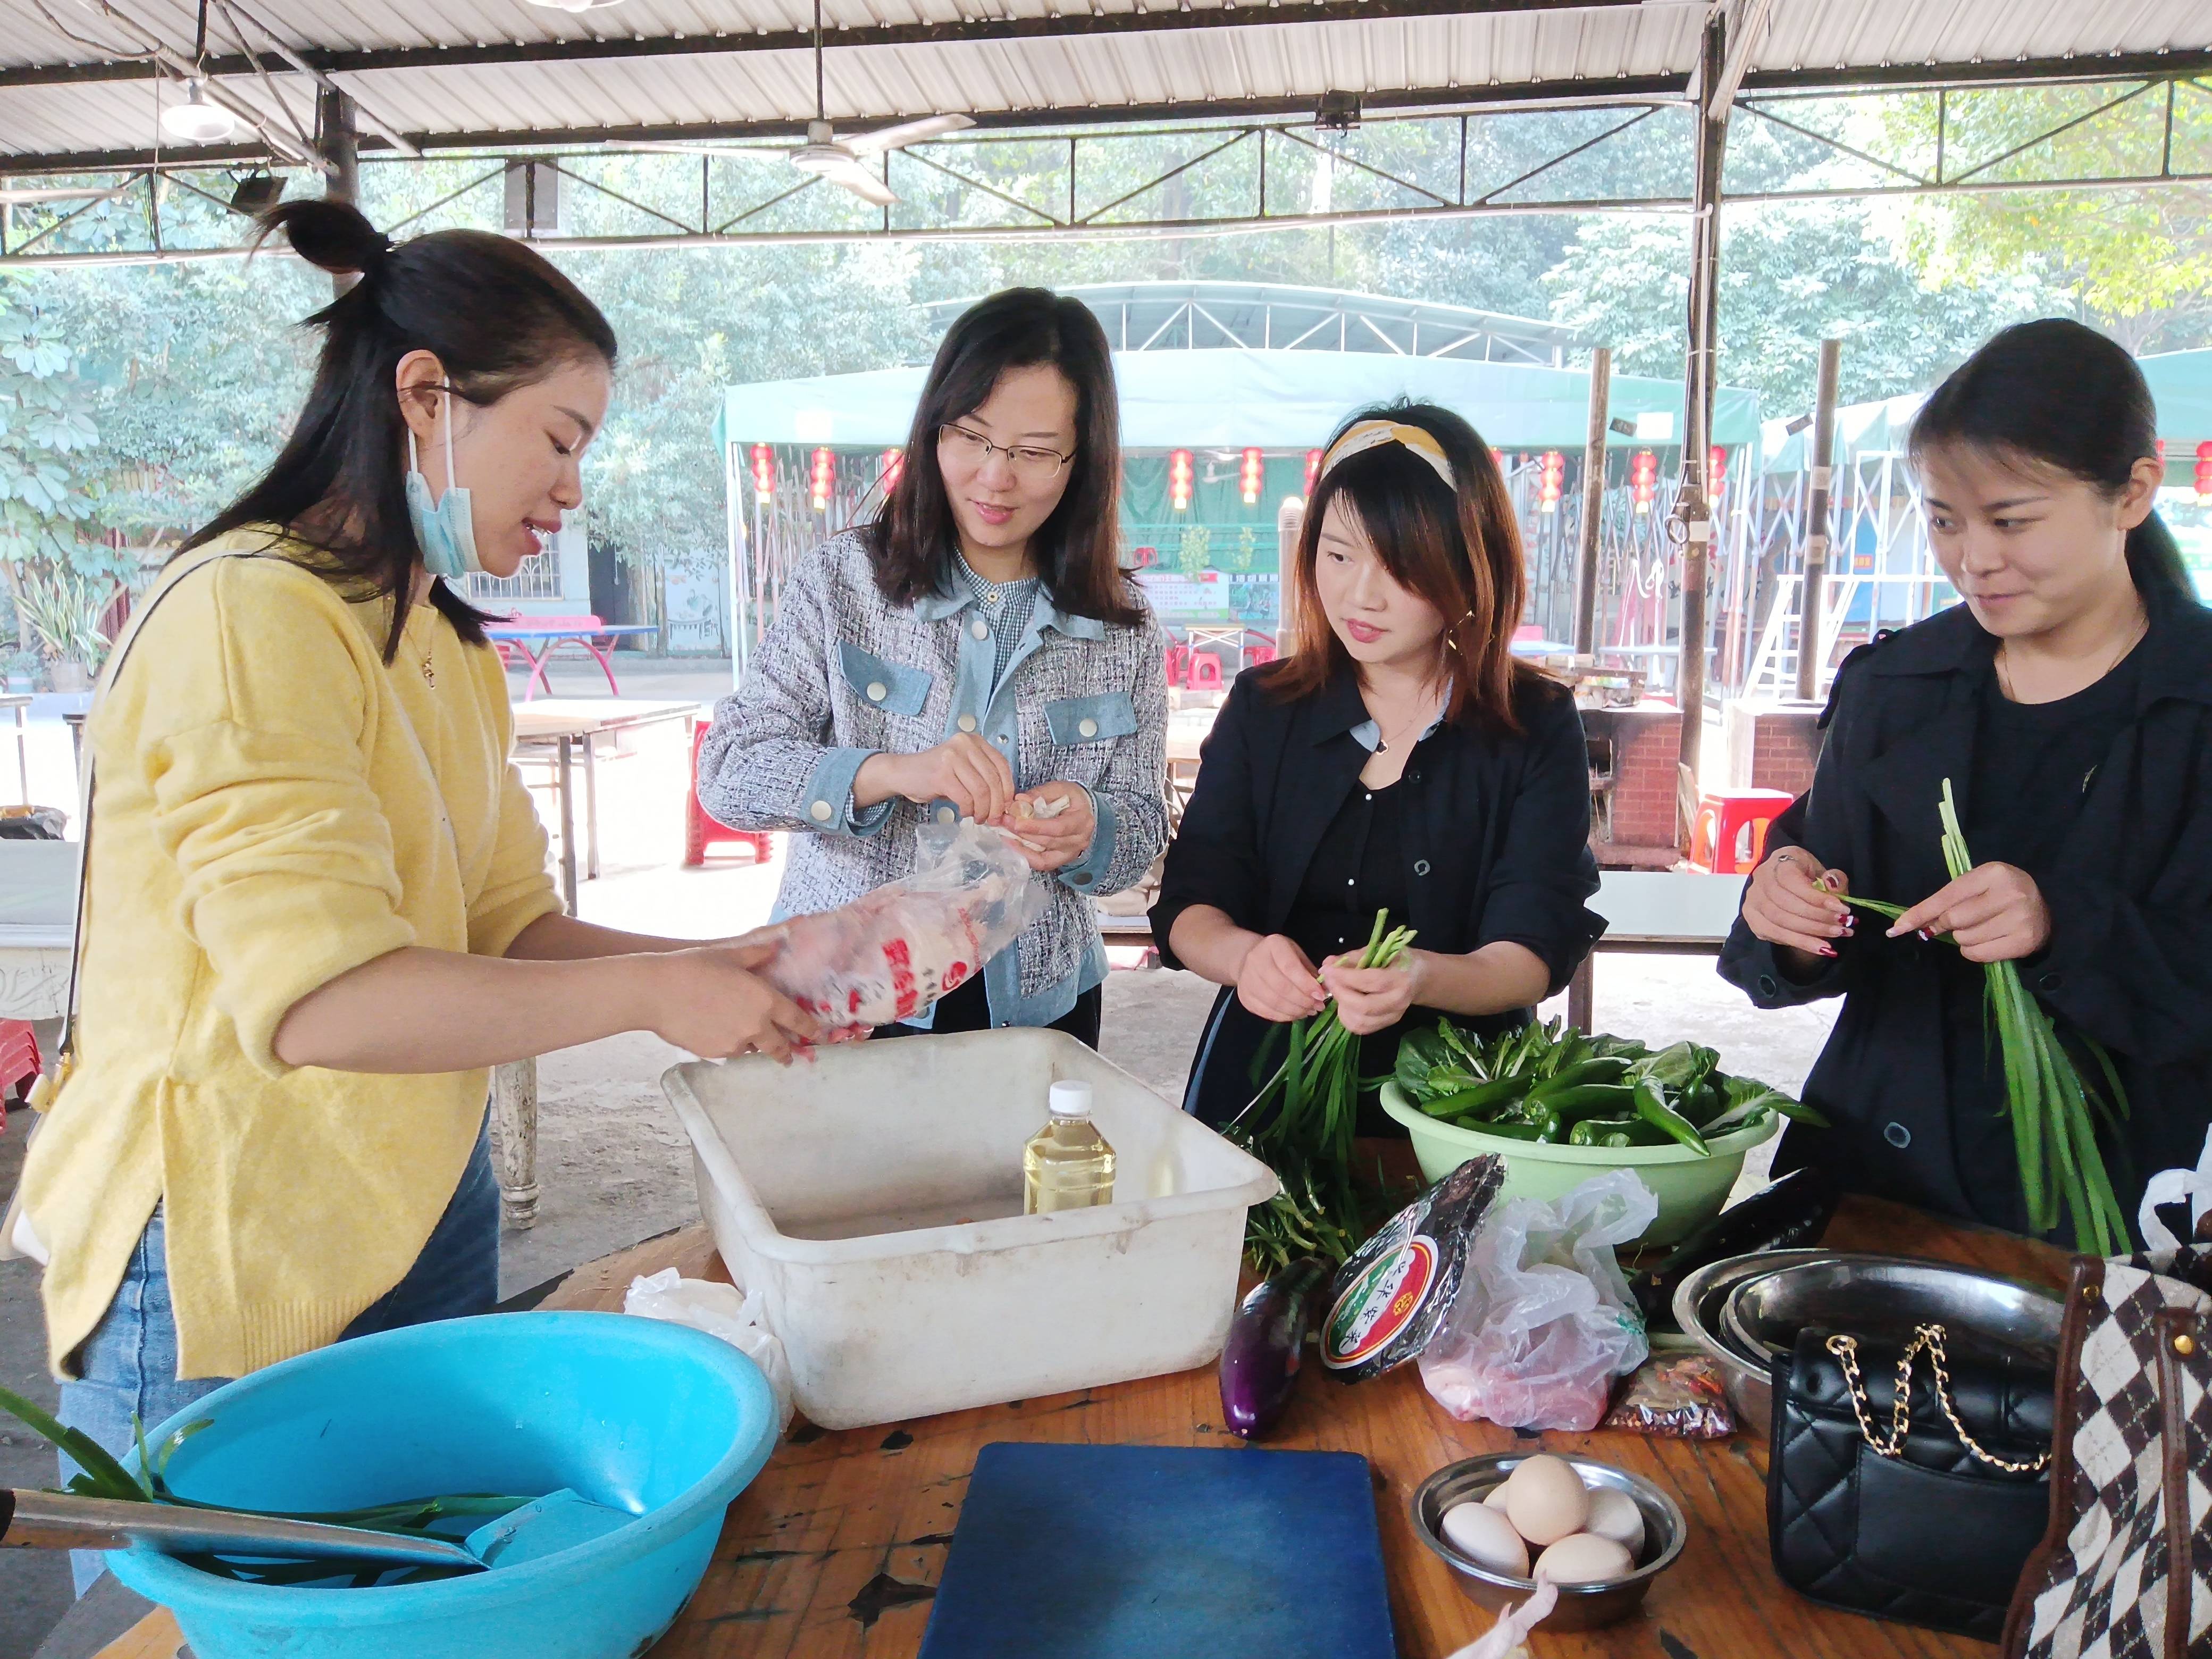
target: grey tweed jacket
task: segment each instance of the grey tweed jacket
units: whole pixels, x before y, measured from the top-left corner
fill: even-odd
[[[1085,787],[1094,802],[1097,832],[1082,860],[1036,879],[1050,890],[1047,911],[984,971],[994,1024],[1043,1025],[1062,1016],[1104,973],[1104,956],[1091,897],[1133,887],[1145,875],[1166,840],[1164,635],[1154,618],[1131,629],[1060,612],[1041,588],[1022,641],[994,695],[994,641],[972,594],[945,592],[902,609],[884,599],[861,537],[850,531],[834,538],[797,568],[781,597],[778,616],[736,693],[720,702],[698,761],[697,794],[705,811],[732,828],[797,831],[777,905],[778,917],[830,909],[913,871],[916,830],[927,812],[950,820],[950,801],[854,811],[851,789],[860,764],[875,752],[917,753],[963,732],[980,732],[1007,756],[1019,788],[1060,780]]]

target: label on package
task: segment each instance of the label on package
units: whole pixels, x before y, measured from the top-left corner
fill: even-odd
[[[1437,1283],[1438,1249],[1434,1239],[1418,1235],[1372,1261],[1338,1299],[1324,1324],[1322,1350],[1325,1366],[1341,1370],[1370,1358],[1393,1340],[1415,1316]]]

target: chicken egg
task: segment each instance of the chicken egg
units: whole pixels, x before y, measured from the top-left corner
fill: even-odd
[[[1505,1510],[1513,1526],[1529,1544],[1541,1548],[1583,1530],[1589,1512],[1589,1496],[1577,1472],[1564,1458],[1540,1453],[1517,1465],[1505,1484]]]
[[[1504,1483],[1501,1482],[1491,1489],[1482,1500],[1486,1506],[1500,1510],[1505,1509],[1506,1490]]]
[[[1633,1571],[1634,1563],[1629,1551],[1617,1540],[1589,1533],[1575,1533],[1553,1543],[1541,1553],[1535,1565],[1536,1576],[1560,1584],[1590,1583],[1621,1578]]]
[[[1626,1492],[1608,1486],[1591,1491],[1589,1513],[1583,1529],[1589,1534],[1620,1543],[1633,1559],[1641,1554],[1645,1540],[1645,1525],[1640,1508]]]
[[[1444,1513],[1440,1528],[1447,1542],[1463,1556],[1492,1571],[1524,1580],[1529,1577],[1529,1557],[1527,1546],[1504,1514],[1481,1503],[1462,1502]]]

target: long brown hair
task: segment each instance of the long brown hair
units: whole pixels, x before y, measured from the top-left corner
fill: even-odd
[[[1522,540],[1503,475],[1489,447],[1463,418],[1437,405],[1400,403],[1360,410],[1340,425],[1329,447],[1358,422],[1380,418],[1418,428],[1434,437],[1449,463],[1457,487],[1448,486],[1430,464],[1399,443],[1385,443],[1342,459],[1322,476],[1305,508],[1296,550],[1295,651],[1263,672],[1267,690],[1283,701],[1313,696],[1355,665],[1329,623],[1315,582],[1319,535],[1330,506],[1342,495],[1393,580],[1436,609],[1447,621],[1439,647],[1452,687],[1445,719],[1514,734],[1522,729],[1512,708],[1516,688],[1534,672],[1513,661],[1509,647],[1526,601],[1527,585]]]
[[[1046,591],[1060,610],[1121,626],[1137,626],[1145,615],[1130,580],[1120,568],[1119,491],[1121,477],[1118,400],[1108,341],[1095,315],[1080,302],[1038,288],[1019,288],[993,295],[962,313],[939,346],[917,406],[908,444],[908,461],[878,518],[861,531],[886,601],[904,607],[950,586],[957,538],[951,503],[936,458],[939,428],[971,414],[989,398],[1001,375],[1012,369],[1050,364],[1064,374],[1077,393],[1077,443],[1066,491],[1032,540],[1033,556]]]

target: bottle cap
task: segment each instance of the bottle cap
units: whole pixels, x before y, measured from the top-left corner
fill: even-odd
[[[1054,1118],[1085,1119],[1091,1117],[1092,1107],[1092,1088],[1089,1083],[1078,1080],[1054,1081],[1049,1089],[1049,1110]]]

